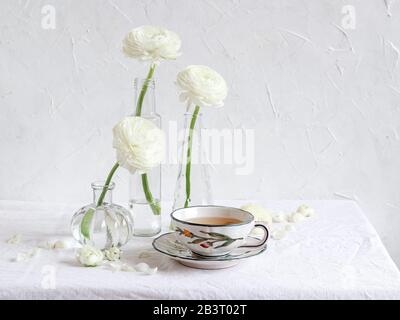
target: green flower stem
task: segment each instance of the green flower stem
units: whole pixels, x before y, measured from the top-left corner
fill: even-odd
[[[108,190],[108,187],[111,182],[112,178],[114,174],[118,168],[119,167],[119,163],[116,163],[113,167],[109,173],[105,182],[105,186],[104,186],[101,194],[97,202],[97,206],[101,206],[103,204],[104,198]]]
[[[135,115],[137,116],[141,116],[143,101],[148,89],[148,84],[149,82],[152,78],[153,77],[156,65],[154,64],[152,64],[150,68],[144,84],[139,95],[136,107],[136,111]]]
[[[147,174],[142,174],[141,176],[143,189],[146,199],[150,206],[152,210],[154,215],[160,215],[161,211],[160,204],[155,201],[150,190],[148,180]],[[142,110],[143,101],[148,89],[148,85],[154,74],[155,69],[156,65],[152,64],[150,68],[144,84],[139,95],[136,107],[136,111],[135,115],[137,116],[141,116]]]
[[[90,240],[90,226],[95,210],[91,207],[85,214],[81,222],[80,229],[81,229],[81,233],[85,238]],[[118,169],[119,165],[117,162],[113,167],[109,173],[105,182],[105,184],[96,204],[96,208],[102,205],[106,194],[108,190],[109,185],[116,170]]]
[[[191,183],[190,179],[191,169],[191,158],[192,148],[193,132],[196,122],[200,110],[200,106],[196,106],[191,120],[190,125],[188,136],[188,140],[186,168],[185,179],[186,177],[186,198],[184,206],[186,209],[189,205],[191,192]]]
[[[148,181],[147,174],[143,174],[141,175],[143,188],[145,195],[146,199],[150,206],[152,210],[154,215],[160,215],[161,213],[161,208],[159,203],[155,201],[150,191]]]

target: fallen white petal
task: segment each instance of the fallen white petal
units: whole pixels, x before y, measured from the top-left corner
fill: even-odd
[[[30,260],[32,258],[33,258],[39,254],[40,250],[40,248],[35,248],[27,252],[23,252],[17,253],[17,255],[15,259],[15,262],[22,262]]]
[[[15,262],[19,262],[26,261],[29,259],[26,253],[18,253],[15,259]]]
[[[54,245],[53,243],[49,241],[47,241],[39,243],[38,247],[44,249],[49,250],[54,249]]]
[[[66,239],[64,240],[51,240],[40,242],[38,246],[40,248],[48,250],[59,249],[69,249],[74,247],[74,241]]]
[[[30,256],[33,257],[34,257],[40,253],[41,249],[37,247],[35,248],[34,249],[30,251]]]
[[[153,267],[155,268],[149,268],[145,273],[145,274],[150,275],[155,275],[153,274],[157,273],[158,269],[158,267]]]
[[[53,248],[56,249],[69,249],[73,247],[73,245],[72,241],[68,240],[58,240],[54,243]]]
[[[303,204],[297,208],[296,212],[301,214],[305,217],[310,217],[314,215],[315,214],[315,210],[307,205]]]
[[[127,272],[134,272],[136,271],[135,268],[129,265],[124,263],[122,266],[121,270]]]
[[[149,265],[145,263],[142,262],[134,266],[135,270],[139,272],[142,272],[148,275],[152,275],[156,273],[158,269],[157,267],[153,268],[149,267]]]
[[[286,221],[286,218],[284,213],[277,213],[279,214],[275,214],[273,217],[273,222],[278,223],[280,223]]]
[[[118,272],[122,271],[127,272],[135,272],[136,270],[131,266],[125,263],[118,261],[114,261],[112,262],[108,262],[108,265],[112,268],[114,272]]]
[[[295,227],[291,224],[287,224],[285,227],[285,231],[290,232],[291,231],[295,231]]]
[[[122,268],[122,264],[117,262],[110,262],[109,265],[113,270],[114,272],[118,272],[121,271]]]
[[[276,240],[279,240],[286,236],[286,231],[283,229],[279,230],[275,230],[271,233],[271,237]]]
[[[297,223],[303,221],[305,218],[303,214],[296,212],[293,213],[289,216],[288,221],[292,223]]]
[[[19,244],[21,242],[21,238],[22,238],[20,234],[16,234],[14,235],[9,239],[6,241],[8,244]]]
[[[141,262],[143,263],[140,263],[134,266],[134,267],[136,270],[136,271],[140,272],[144,272],[148,270],[149,268],[149,266],[145,263]]]

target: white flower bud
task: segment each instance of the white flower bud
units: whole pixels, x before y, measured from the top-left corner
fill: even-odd
[[[100,265],[102,263],[104,256],[101,250],[98,249],[94,247],[87,245],[79,249],[77,254],[77,258],[79,262],[83,265],[87,267],[92,267]]]

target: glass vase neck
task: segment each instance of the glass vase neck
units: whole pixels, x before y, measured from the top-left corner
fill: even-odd
[[[155,80],[153,79],[139,78],[135,78],[134,82],[135,100],[135,114],[140,100],[142,105],[140,116],[152,115],[152,114],[156,113],[155,92]]]
[[[185,116],[188,115],[192,115],[196,113],[196,109],[197,111],[197,113],[200,117],[202,114],[203,108],[201,107],[196,106],[196,105],[191,104],[191,105],[186,107]]]
[[[146,84],[148,86],[148,90],[154,90],[155,88],[155,80],[153,79],[149,79],[151,80],[144,78],[135,78],[134,81],[134,87],[139,89],[140,91],[144,84]]]
[[[193,117],[194,113],[195,112],[188,111],[184,113],[184,117],[186,118],[190,118]],[[203,115],[200,111],[197,115],[198,120],[200,117],[201,119]]]
[[[191,111],[193,110],[188,110],[190,111],[186,111],[183,115],[184,128],[188,130],[190,127],[193,121],[195,121],[195,123],[193,129],[195,131],[201,131],[199,130],[203,129],[203,115],[201,112],[196,115]]]
[[[108,203],[107,204],[113,203],[112,202],[112,191],[115,187],[115,183],[111,182],[110,184],[106,186],[104,181],[96,181],[91,184],[91,185],[93,192],[93,203],[97,206],[99,200],[102,196],[103,191],[105,190],[105,194],[103,196],[102,204]]]

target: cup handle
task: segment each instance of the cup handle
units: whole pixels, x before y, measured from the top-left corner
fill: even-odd
[[[269,232],[266,226],[262,224],[255,224],[253,230],[256,228],[262,228],[264,231],[264,235],[262,239],[261,238],[260,243],[253,245],[244,245],[238,247],[245,248],[253,248],[260,247],[264,245],[268,239],[269,235]]]

